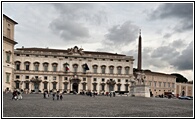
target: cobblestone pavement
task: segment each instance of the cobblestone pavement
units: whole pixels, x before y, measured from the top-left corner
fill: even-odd
[[[23,94],[23,100],[11,100],[12,95],[9,93],[7,94],[3,94],[3,117],[20,117],[18,118],[25,117],[37,117],[41,118],[42,117],[69,117],[67,118],[76,117],[85,117],[83,118],[92,117],[92,118],[99,117],[121,117],[119,118],[128,117],[165,117],[170,118],[174,117],[176,118],[178,117],[193,118],[193,100],[181,100],[177,99],[157,98],[144,98],[140,97],[118,96],[115,97],[99,96],[92,97],[80,95],[63,95],[63,100],[52,100],[52,95],[46,99],[43,98],[43,94]]]

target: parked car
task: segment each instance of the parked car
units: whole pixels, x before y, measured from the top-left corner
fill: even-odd
[[[192,98],[188,96],[180,96],[177,98],[184,100],[192,100]]]

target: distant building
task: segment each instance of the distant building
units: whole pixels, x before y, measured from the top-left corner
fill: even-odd
[[[150,86],[150,90],[153,95],[154,96],[161,95],[170,92],[174,94],[175,92],[176,85],[175,87],[176,81],[176,77],[168,74],[156,72],[153,72],[145,71],[146,79],[145,84]]]
[[[18,43],[14,41],[14,28],[16,24],[19,24],[7,16],[3,14],[3,90],[13,90],[13,85],[14,69],[14,45]]]
[[[191,83],[176,83],[176,96],[193,96],[193,84]]]

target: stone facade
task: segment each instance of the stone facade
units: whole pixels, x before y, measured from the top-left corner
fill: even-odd
[[[189,83],[176,83],[176,96],[184,96],[182,95],[187,96],[193,96],[193,84]]]
[[[145,85],[149,85],[151,93],[153,94],[153,96],[161,95],[163,94],[164,96],[165,92],[172,92],[174,95],[176,91],[175,92],[176,88],[176,77],[171,75],[162,73],[147,71],[144,72],[146,76],[145,81]]]
[[[15,88],[19,88],[24,90],[35,91],[39,91],[43,92],[44,90],[51,91],[70,92],[77,91],[75,92],[95,91],[98,93],[114,91],[129,91],[130,84],[130,80],[133,75],[133,62],[134,60],[132,56],[102,52],[83,51],[83,49],[76,46],[74,48],[70,48],[66,50],[62,50],[45,48],[19,48],[15,50],[14,54],[14,59],[15,67],[14,76]],[[85,64],[87,64],[89,69],[85,71]],[[68,71],[66,71],[66,67],[70,67]]]
[[[3,15],[3,84],[4,82],[3,86],[3,90],[6,91],[12,90],[13,89],[12,85],[13,87],[14,68],[14,45],[18,43],[14,41],[14,28],[17,23],[17,22],[14,21],[10,18],[5,15]]]

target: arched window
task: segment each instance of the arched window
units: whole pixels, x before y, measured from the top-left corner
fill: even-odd
[[[49,63],[45,62],[43,63],[44,71],[47,72],[48,71],[48,67]]]
[[[111,74],[115,73],[113,72],[114,70],[114,66],[109,66],[110,75]]]
[[[104,65],[101,66],[102,74],[105,74],[106,68],[106,66]]]
[[[56,72],[57,70],[57,68],[58,64],[56,63],[52,63],[53,72]]]
[[[19,61],[15,61],[15,68],[16,70],[20,70],[20,66],[21,62]]]
[[[77,73],[78,68],[78,64],[75,64],[73,65],[74,73]]]
[[[25,70],[29,70],[30,66],[30,62],[29,61],[25,61],[27,62],[24,62],[25,68]]]
[[[34,62],[34,69],[35,71],[39,71],[39,64],[41,63],[37,62]]]
[[[130,70],[130,67],[126,66],[128,67],[125,67],[125,74],[128,75]]]
[[[93,65],[93,71],[96,75],[98,67],[97,65]]]
[[[121,74],[122,68],[123,67],[119,66],[117,68],[117,74]]]

